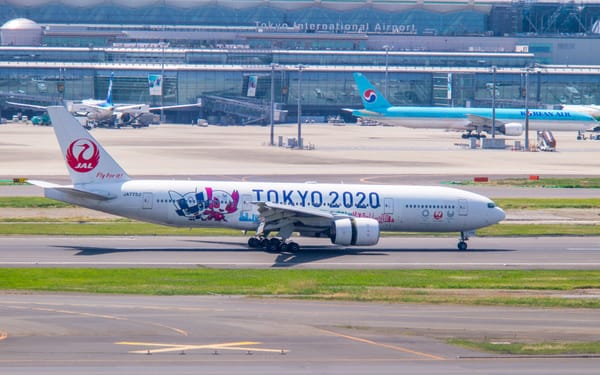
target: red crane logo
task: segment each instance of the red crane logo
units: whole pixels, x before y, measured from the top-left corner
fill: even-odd
[[[75,171],[82,173],[88,172],[94,169],[99,164],[100,155],[98,147],[92,140],[85,138],[81,138],[74,141],[68,146],[66,154],[66,160],[69,167]]]

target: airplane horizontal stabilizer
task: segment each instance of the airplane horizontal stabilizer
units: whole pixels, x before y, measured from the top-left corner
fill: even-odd
[[[52,190],[61,192],[71,196],[75,198],[82,198],[98,200],[104,201],[116,198],[116,196],[106,192],[93,192],[77,189],[71,186],[64,186],[44,181],[34,180],[28,180],[29,183],[36,186],[44,188],[46,190]]]

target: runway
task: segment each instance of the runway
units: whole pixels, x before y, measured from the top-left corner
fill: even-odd
[[[258,250],[248,250],[245,237],[184,237],[154,236],[108,237],[10,236],[0,241],[0,267],[197,267],[222,268],[275,268],[280,267],[334,269],[415,269],[421,268],[440,269],[600,269],[600,248],[597,237],[484,238],[472,237],[467,252],[456,250],[456,239],[451,237],[432,238],[424,237],[383,237],[378,245],[370,247],[342,247],[331,245],[327,239],[298,238],[302,248],[301,252],[276,254]]]
[[[600,322],[597,310],[540,309],[466,306],[326,302],[215,296],[207,297],[166,296],[162,297],[16,293],[3,291],[0,297],[0,373],[21,374],[229,374],[487,374],[598,374],[600,358],[536,358],[492,357],[446,344],[446,338],[494,339],[498,342],[560,340],[598,341]],[[310,126],[304,128],[305,142],[315,145],[315,150],[300,151],[266,146],[267,127],[192,127],[163,125],[146,129],[94,130],[93,134],[132,176],[159,176],[163,178],[351,183],[380,184],[449,184],[482,176],[493,178],[539,176],[590,176],[598,173],[598,142],[577,142],[571,133],[557,134],[559,153],[539,153],[467,149],[456,133],[401,128]],[[6,236],[0,242],[0,267],[154,267],[378,269],[600,269],[600,247],[596,237],[471,238],[468,252],[456,251],[456,237],[386,237],[375,247],[344,248],[332,246],[326,239],[298,238],[302,252],[277,254],[246,249],[246,237],[112,237]],[[27,177],[68,184],[67,172],[51,128],[7,125],[0,126],[2,155],[0,171],[1,178]],[[478,186],[457,186],[493,197],[599,197],[600,189],[527,189]],[[0,195],[40,196],[39,187],[0,187]],[[295,137],[295,126],[277,126],[276,136]]]
[[[3,339],[0,343],[0,365],[4,372],[12,374],[196,374],[200,373],[221,374],[308,374],[460,374],[597,374],[600,359],[576,357],[548,358],[517,358],[484,355],[444,343],[447,336],[471,339],[493,339],[499,342],[579,338],[592,339],[600,336],[600,326],[596,310],[560,310],[486,307],[303,301],[214,296],[210,297],[171,296],[163,297],[49,294],[5,295],[0,299]]]

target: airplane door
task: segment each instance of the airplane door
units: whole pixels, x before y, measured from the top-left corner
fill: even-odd
[[[382,220],[380,224],[382,230],[388,230],[391,228],[392,222],[396,220],[394,214],[394,200],[391,198],[384,198],[384,214]]]
[[[142,205],[143,209],[152,209],[153,205],[153,193],[148,193],[148,192],[142,194]]]
[[[252,199],[252,195],[242,195],[241,200],[242,204],[241,209],[241,213],[240,217],[243,219],[250,220],[252,217],[252,212],[253,206],[251,203]]]
[[[458,214],[461,216],[467,216],[468,214],[468,204],[467,200],[463,199],[459,199],[458,202]]]
[[[393,215],[394,211],[394,203],[393,199],[389,198],[384,198],[384,214],[386,214]]]

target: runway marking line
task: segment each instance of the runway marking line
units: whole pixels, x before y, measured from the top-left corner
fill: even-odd
[[[129,353],[136,354],[149,354],[173,352],[179,352],[187,350],[195,350],[204,349],[223,350],[242,351],[255,352],[265,352],[285,354],[289,352],[289,350],[281,349],[273,349],[252,347],[249,345],[258,345],[263,344],[260,342],[248,341],[198,345],[191,345],[167,344],[143,342],[131,342],[123,341],[121,342],[116,342],[115,345],[141,346],[152,347],[158,347],[163,349],[149,349],[129,351]]]
[[[123,321],[132,321],[128,318],[111,315],[82,312],[68,310],[47,308],[39,307],[30,307],[32,308],[17,306],[11,308],[18,309],[56,313],[68,315],[74,315],[78,316],[96,318],[112,320]],[[173,331],[183,336],[188,336],[188,332],[182,329],[174,327],[159,323],[151,322],[138,321],[138,323],[147,324],[152,326],[164,328],[168,330]]]
[[[446,358],[427,353],[417,351],[394,345],[381,343],[366,339],[354,336],[348,335],[325,329],[317,328],[319,330],[325,333],[355,341],[377,346],[395,350],[435,360],[446,360]]]

